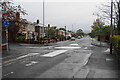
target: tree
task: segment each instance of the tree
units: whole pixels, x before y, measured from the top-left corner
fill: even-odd
[[[19,5],[17,6],[13,5],[13,1],[11,0],[4,0],[0,2],[0,4],[2,7],[2,23],[7,20],[8,22],[9,20],[10,26],[8,28],[8,32],[12,40],[10,41],[15,41],[16,37],[16,35],[20,27],[19,23],[20,24],[22,20],[22,18],[20,18],[20,15],[24,14],[22,15],[27,15],[26,11]],[[2,27],[2,32],[5,39],[5,27]]]
[[[55,30],[53,29],[49,29],[48,32],[49,38],[55,39]]]
[[[95,25],[91,26],[92,30],[91,32],[93,36],[94,35],[95,36],[99,34],[99,30],[101,29],[97,26],[93,26]]]
[[[77,35],[80,36],[84,35],[84,33],[82,29],[78,29],[76,32]]]
[[[109,25],[106,25],[102,27],[101,30],[101,34],[104,35],[109,35],[110,33],[110,29],[109,31],[110,27]]]
[[[59,28],[59,30],[61,30],[65,31],[65,28]]]
[[[101,8],[100,6],[99,8],[99,12],[94,13],[94,15],[96,15],[102,19],[109,24],[110,24],[111,16],[111,3],[109,2],[105,4],[102,4]],[[115,21],[114,20],[115,24],[113,25],[117,25],[118,33],[120,36],[120,0],[113,0],[112,4],[113,2],[113,15],[112,17]]]
[[[93,22],[93,26],[91,26],[92,30],[92,35],[96,35],[94,36],[99,35],[100,35],[100,27],[101,27],[105,24],[99,19],[97,19]]]

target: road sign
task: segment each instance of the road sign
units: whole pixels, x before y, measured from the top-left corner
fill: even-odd
[[[4,21],[4,26],[7,27],[8,27],[10,23],[8,21]]]

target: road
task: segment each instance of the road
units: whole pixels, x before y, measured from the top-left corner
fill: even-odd
[[[76,39],[75,41],[70,41],[70,40],[54,43],[49,46],[26,46],[22,45],[24,46],[23,50],[25,49],[30,51],[26,53],[21,53],[18,55],[11,56],[7,58],[3,58],[3,66],[2,70],[3,70],[2,74],[3,78],[33,78],[40,77],[40,75],[42,75],[46,72],[50,70],[55,67],[55,66],[60,64],[60,63],[64,61],[68,58],[69,58],[70,54],[74,54],[72,53],[76,51],[76,52],[82,54],[80,55],[87,56],[80,52],[82,51],[80,50],[91,50],[94,48],[91,45],[92,40],[88,36],[80,39]],[[85,58],[81,56],[81,60],[83,60],[82,58]],[[78,62],[80,63],[84,62],[82,61],[83,62]],[[15,53],[17,52],[12,52]],[[86,64],[86,61],[85,62]]]

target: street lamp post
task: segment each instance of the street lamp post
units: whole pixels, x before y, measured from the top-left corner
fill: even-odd
[[[111,0],[111,20],[110,33],[110,54],[112,54],[112,30],[113,28],[112,21],[113,17],[112,19],[113,13],[113,0]]]
[[[43,38],[44,36],[45,31],[44,28],[44,0],[43,1]],[[43,45],[44,43],[44,38],[43,40]]]

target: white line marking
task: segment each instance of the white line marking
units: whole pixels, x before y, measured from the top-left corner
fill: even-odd
[[[25,65],[26,66],[30,66],[39,62],[34,61],[31,61],[31,62]]]
[[[72,46],[78,46],[78,44],[69,44]]]
[[[88,49],[86,46],[84,49]]]
[[[93,53],[89,53],[86,57],[86,60],[83,65],[84,66],[88,63],[89,59],[89,58],[92,54]]]
[[[41,53],[29,53],[29,54],[18,57],[17,59],[26,58],[24,57],[32,56],[40,54]]]
[[[14,73],[15,72],[11,72],[6,74],[3,76],[7,76]]]
[[[11,63],[13,62],[9,63],[3,66],[7,66],[11,64],[13,64]]]
[[[82,47],[75,47],[65,46],[63,47],[54,47],[57,49],[77,49]]]
[[[25,47],[28,48],[41,48],[39,47]]]
[[[106,52],[110,52],[110,49],[108,47],[107,50],[103,51]]]
[[[43,55],[40,56],[47,57],[53,57],[63,53],[69,50],[56,50],[56,51]]]
[[[92,47],[94,45],[89,45]]]
[[[113,61],[113,59],[107,58],[106,57],[106,61]]]

